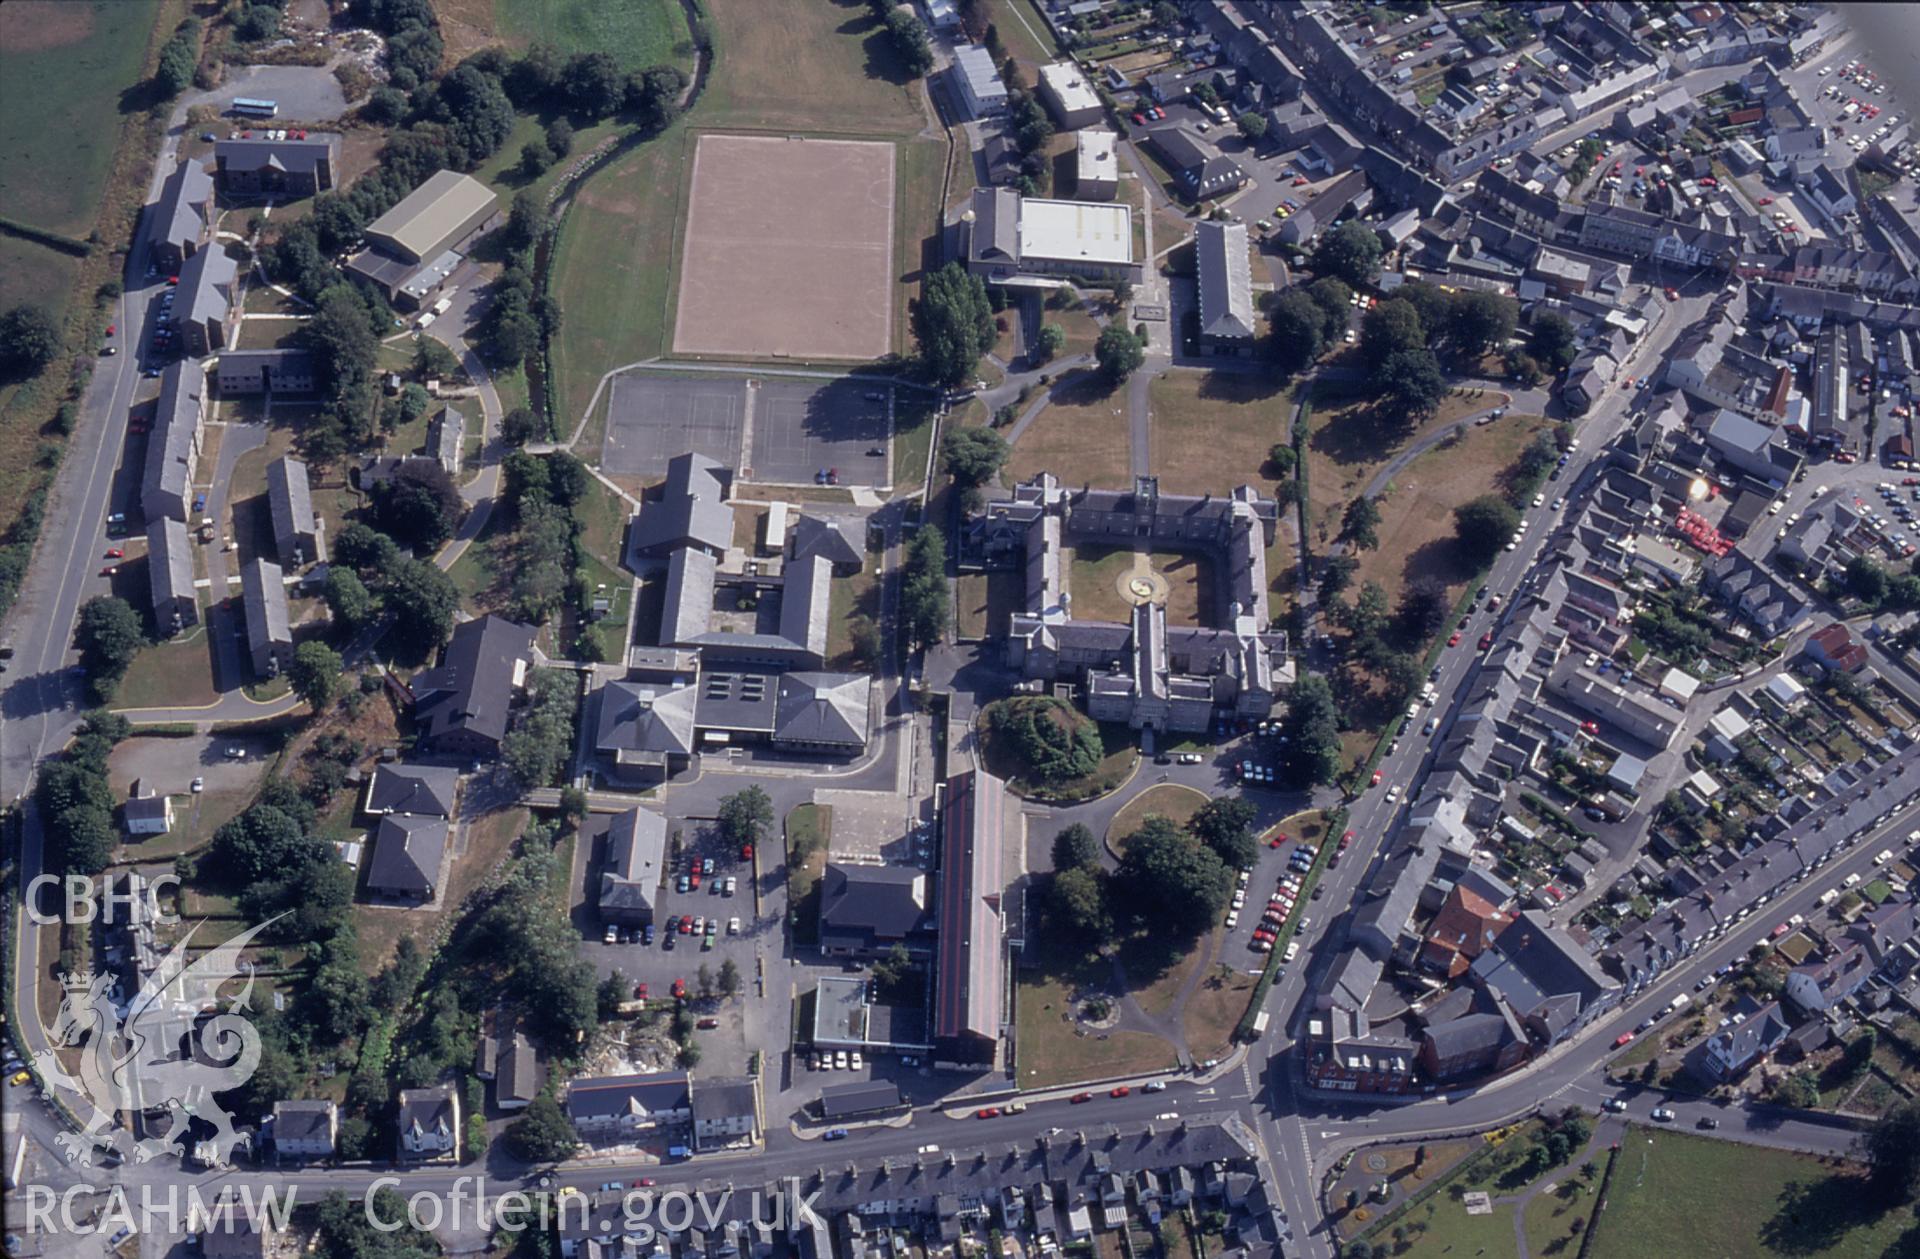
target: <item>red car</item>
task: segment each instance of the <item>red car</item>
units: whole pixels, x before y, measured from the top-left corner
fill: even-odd
[[[1456,631],[1449,636],[1446,644],[1450,647],[1458,646],[1461,640],[1462,634],[1458,631]]]
[[[1131,1088],[1123,1085],[1114,1088],[1109,1092],[1109,1096],[1113,1098],[1122,1098],[1130,1095]]]
[[[1131,116],[1133,122],[1137,125],[1144,126],[1148,120],[1144,112],[1140,111],[1135,111]]]
[[[1156,106],[1151,106],[1148,111],[1151,118],[1155,120],[1164,120],[1167,116],[1163,108]]]
[[[1339,843],[1339,850],[1344,851],[1349,848],[1354,839],[1356,838],[1355,833],[1349,830],[1344,833]]]
[[[635,992],[635,998],[642,1001],[647,1000],[649,995],[649,985],[645,982],[636,983]]]
[[[637,1188],[644,1188],[656,1186],[657,1182],[654,1178],[648,1177],[643,1177],[637,1179],[632,1182],[632,1187]]]
[[[1582,730],[1590,734],[1599,734],[1599,727],[1597,721],[1591,720],[1586,720],[1581,723]]]
[[[1796,233],[1800,230],[1798,225],[1794,223],[1786,223],[1782,230],[1787,233]]]
[[[1909,476],[1902,479],[1901,484],[1904,486],[1920,486],[1920,477]]]
[[[679,922],[679,928],[680,934],[691,934],[693,922],[691,915],[683,915]]]
[[[1494,633],[1490,630],[1482,635],[1478,645],[1480,650],[1484,651],[1490,649],[1494,641]]]
[[[754,846],[750,843],[742,845],[740,852],[741,861],[752,861],[754,853]]]
[[[129,421],[129,432],[136,435],[148,433],[148,424],[146,420],[137,418]]]
[[[117,547],[108,549],[105,553],[105,558],[110,559],[119,559],[124,558],[124,551],[120,548]]]
[[[1379,785],[1383,779],[1383,771],[1377,770],[1372,775],[1370,785]]]
[[[698,871],[690,872],[689,879],[689,886],[690,890],[698,890],[701,883],[701,875]]]
[[[1089,1102],[1094,1098],[1092,1092],[1082,1092],[1073,1095],[1069,1098],[1070,1104],[1079,1104]]]
[[[103,577],[112,577],[117,571],[117,566],[113,565],[108,565],[99,570],[99,575]]]
[[[167,283],[170,286],[177,286],[179,282],[179,278],[178,275],[173,275],[168,278]]]
[[[1275,837],[1269,841],[1269,845],[1270,849],[1277,849],[1281,847],[1285,841],[1284,837]]]
[[[1615,1048],[1623,1047],[1633,1041],[1636,1035],[1633,1031],[1628,1031],[1617,1037],[1614,1043]]]
[[[988,1107],[980,1109],[976,1113],[976,1118],[984,1120],[999,1117],[1003,1114],[1001,1108],[995,1107]]]
[[[671,994],[677,1001],[685,998],[687,989],[683,979],[677,978],[673,981],[671,988]]]
[[[1757,205],[1771,205],[1774,199],[1767,195],[1766,197],[1762,197],[1757,200]]]
[[[110,336],[115,335],[117,328],[117,324],[109,324],[105,330],[105,335]]]
[[[1678,300],[1679,295],[1676,289],[1672,287],[1667,287],[1664,291],[1665,297],[1670,301]]]
[[[1304,176],[1296,176],[1292,182],[1292,186],[1297,187],[1307,186],[1311,181]]]

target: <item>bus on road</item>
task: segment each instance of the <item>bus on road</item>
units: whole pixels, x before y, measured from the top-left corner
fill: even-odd
[[[275,117],[278,112],[277,101],[249,98],[236,98],[231,104],[231,112],[244,116],[270,118]]]

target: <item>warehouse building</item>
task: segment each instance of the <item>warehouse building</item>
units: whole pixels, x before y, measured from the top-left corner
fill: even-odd
[[[1104,283],[1140,283],[1144,277],[1142,264],[1135,252],[1131,209],[1128,205],[1026,198],[1010,188],[975,188],[962,224],[967,268],[989,283],[1053,288],[1055,280],[1068,277]]]
[[[1198,336],[1203,353],[1242,356],[1251,353],[1257,332],[1251,285],[1251,268],[1246,224],[1205,221],[1197,225],[1195,243],[1198,274],[1199,321]]]
[[[498,197],[492,190],[467,175],[443,169],[369,225],[364,234],[368,246],[348,260],[347,269],[377,285],[398,308],[416,309],[443,286],[474,238],[481,234],[495,217]]]
[[[1058,62],[1042,66],[1039,71],[1039,90],[1041,96],[1063,129],[1078,129],[1098,122],[1103,114],[1103,106],[1099,96],[1086,76],[1078,66],[1070,62]]]

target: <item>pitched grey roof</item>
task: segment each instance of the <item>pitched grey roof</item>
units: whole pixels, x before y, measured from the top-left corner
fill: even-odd
[[[616,755],[621,751],[667,754],[690,755],[693,750],[695,689],[691,686],[651,686],[629,682],[611,682],[602,689],[595,747],[601,752]]]
[[[263,169],[271,166],[289,173],[310,174],[331,152],[337,136],[315,133],[303,140],[270,140],[262,138],[232,138],[215,141],[215,157],[228,171],[247,171]]]
[[[660,501],[643,506],[633,529],[635,550],[644,555],[659,555],[676,546],[699,545],[719,555],[733,544],[733,511],[724,501],[731,483],[731,472],[719,462],[696,452],[686,452],[669,460],[667,478]]]
[[[826,656],[830,602],[831,565],[825,557],[816,555],[787,565],[784,572],[780,613],[780,635],[821,660]]]
[[[1524,911],[1496,937],[1493,946],[1472,964],[1475,980],[1526,1016],[1555,997],[1575,996],[1584,1008],[1619,986],[1573,939],[1537,911]]]
[[[369,886],[376,889],[426,895],[433,889],[448,836],[448,823],[444,818],[396,814],[383,817],[375,833],[374,850],[368,873]]]
[[[227,320],[238,275],[237,263],[216,243],[197,252],[181,266],[178,289],[181,296],[174,318],[181,323],[202,323],[210,319]]]
[[[451,474],[458,473],[462,460],[467,417],[454,406],[446,406],[430,421],[427,440],[427,454]]]
[[[970,255],[977,260],[1002,259],[1013,262],[1019,261],[1021,254],[1019,231],[1020,197],[1017,191],[1004,187],[974,189],[970,207],[974,220],[970,238]]]
[[[1195,228],[1201,336],[1227,338],[1252,338],[1255,328],[1246,224],[1204,221]]]
[[[666,826],[664,816],[637,806],[611,818],[607,831],[606,863],[601,874],[598,902],[601,909],[624,908],[652,911],[660,886],[666,851]]]
[[[819,555],[835,565],[858,565],[864,562],[864,549],[852,531],[854,525],[842,520],[802,514],[792,526],[792,559],[800,560]]]
[[[539,1062],[536,1050],[525,1034],[517,1029],[501,1049],[496,1070],[495,1089],[496,1103],[502,1105],[528,1104],[537,1095],[539,1086]]]
[[[712,1122],[730,1120],[738,1117],[755,1115],[757,1109],[754,1083],[749,1077],[718,1077],[692,1081],[691,1107],[694,1120]]]
[[[865,744],[869,730],[871,680],[868,675],[813,672],[788,672],[779,678],[774,737],[789,742]]]
[[[273,1109],[276,1140],[312,1140],[328,1133],[336,1107],[330,1100],[284,1100],[276,1103]]]
[[[317,528],[312,506],[306,464],[289,457],[282,457],[269,465],[267,472],[269,503],[277,549],[283,562],[292,562],[292,556],[302,547],[302,539],[316,535]],[[310,561],[320,557],[308,553],[304,558]]]
[[[445,817],[452,816],[458,781],[458,770],[448,767],[408,764],[383,763],[377,766],[369,786],[366,810],[370,813],[393,813]]]
[[[820,931],[823,943],[875,948],[930,929],[928,874],[914,866],[850,864],[830,861],[821,880]]]
[[[205,387],[205,375],[194,362],[176,362],[164,370],[160,393],[150,431],[142,484],[143,508],[149,516],[177,514],[170,509],[173,500],[180,502],[179,518],[183,519],[190,505],[189,461],[197,439]]]
[[[213,180],[206,167],[197,161],[186,161],[179,164],[165,179],[151,215],[147,237],[150,242],[179,242],[198,240],[209,222],[209,209],[213,200]]]
[[[523,665],[530,660],[534,630],[500,617],[491,615],[457,626],[438,666],[418,673],[409,685],[415,700],[415,720],[423,726],[428,743],[456,731],[473,732],[497,744],[505,736],[514,689]]]
[[[566,1107],[569,1117],[575,1121],[621,1116],[638,1112],[653,1113],[691,1110],[689,1082],[685,1071],[580,1078],[573,1081],[568,1089]]]
[[[258,558],[242,569],[243,604],[249,643],[254,645],[291,643],[291,636],[288,608],[282,570],[278,564],[263,558]]]
[[[708,630],[712,613],[718,562],[711,553],[691,547],[683,547],[674,551],[669,559],[660,639],[663,645],[691,643]]]
[[[184,521],[161,517],[148,525],[148,567],[152,603],[156,613],[156,622],[164,632],[171,623],[175,602],[196,600],[190,543]]]
[[[898,1085],[883,1079],[825,1086],[820,1094],[823,1118],[832,1119],[898,1106],[901,1099]]]

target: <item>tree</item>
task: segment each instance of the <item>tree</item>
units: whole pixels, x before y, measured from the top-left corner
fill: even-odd
[[[1107,906],[1104,879],[1100,871],[1083,867],[1075,867],[1055,873],[1049,884],[1046,903],[1051,923],[1061,929],[1092,944],[1104,943],[1112,931],[1111,916]]]
[[[718,973],[718,987],[722,996],[730,999],[741,991],[742,979],[740,968],[731,957],[724,959]]]
[[[1377,371],[1395,354],[1420,350],[1425,347],[1426,333],[1418,313],[1412,304],[1404,300],[1394,299],[1379,303],[1362,318],[1360,334],[1360,356],[1370,370]]]
[[[625,82],[615,59],[607,52],[592,52],[575,55],[568,60],[561,74],[561,89],[576,112],[588,118],[597,119],[610,115],[623,106],[625,95]]]
[[[722,799],[717,816],[722,831],[734,845],[758,844],[774,820],[771,800],[763,789],[756,785],[751,785]]]
[[[318,711],[337,695],[341,684],[342,658],[337,652],[318,639],[302,643],[296,648],[288,674],[293,691]]]
[[[1213,850],[1198,843],[1162,816],[1152,816],[1128,840],[1116,877],[1122,900],[1138,917],[1162,924],[1184,935],[1195,935],[1213,925],[1228,901],[1233,880],[1228,868]]]
[[[1432,351],[1417,349],[1393,354],[1376,371],[1375,380],[1382,385],[1387,398],[1412,416],[1422,418],[1432,413],[1447,393],[1447,385]]]
[[[656,65],[629,75],[625,87],[625,105],[645,128],[652,129],[664,126],[678,110],[680,96],[689,81],[676,66]]]
[[[1257,860],[1259,848],[1252,830],[1258,811],[1251,801],[1239,796],[1212,798],[1197,811],[1189,821],[1189,828],[1193,835],[1214,851],[1225,865],[1234,869],[1247,869]]]
[[[942,453],[947,469],[954,482],[964,490],[973,490],[992,480],[999,472],[1011,452],[1004,437],[991,427],[951,428],[942,440]]]
[[[914,306],[914,322],[922,359],[932,380],[943,386],[955,387],[973,379],[980,358],[995,338],[992,313],[983,281],[956,263],[950,263],[926,279],[920,299]]]
[[[507,226],[506,242],[511,249],[523,249],[533,244],[540,232],[544,214],[542,198],[531,188],[522,188],[515,196],[511,204]]]
[[[507,1126],[504,1137],[508,1149],[516,1157],[529,1163],[546,1163],[557,1162],[570,1156],[578,1143],[571,1123],[550,1094],[542,1093],[534,1099],[523,1114]]]
[[[906,7],[890,9],[884,23],[903,68],[912,77],[923,77],[933,67],[933,54],[926,26]]]
[[[1093,773],[1105,753],[1098,727],[1055,697],[1018,696],[989,706],[988,726],[996,745],[1008,749],[1018,760],[1025,774],[1036,782],[1049,784],[1067,782]]]
[[[432,551],[452,536],[466,513],[465,504],[445,467],[435,459],[416,458],[403,461],[384,484],[374,487],[376,518],[384,531],[417,551]]]
[[[1457,508],[1454,513],[1456,539],[1476,564],[1490,562],[1513,536],[1519,521],[1519,513],[1510,503],[1497,495],[1483,495]]]
[[[1034,361],[1040,365],[1050,361],[1058,355],[1066,344],[1066,334],[1058,324],[1047,323],[1042,326],[1035,338]]]
[[[1298,288],[1289,288],[1280,294],[1268,310],[1268,357],[1284,373],[1298,373],[1311,365],[1324,347],[1324,313],[1309,293]]]
[[[545,132],[545,141],[557,159],[567,156],[571,153],[575,130],[565,118],[558,118],[549,124]]]
[[[598,985],[596,991],[596,1007],[599,1020],[605,1022],[613,1020],[618,1014],[619,1007],[628,999],[628,980],[616,966]]]
[[[394,618],[394,642],[403,656],[414,659],[424,659],[449,639],[459,601],[459,592],[445,572],[432,565],[409,558],[398,562],[383,585],[384,604]]]
[[[281,809],[256,802],[236,817],[220,826],[213,834],[213,849],[220,866],[236,886],[244,886],[275,876],[295,861],[305,839],[298,824]]]
[[[401,424],[410,423],[424,414],[431,404],[431,397],[425,388],[416,382],[408,382],[401,391],[398,401],[398,417]]]
[[[903,628],[910,642],[923,647],[941,641],[951,620],[950,593],[945,571],[946,548],[944,536],[936,526],[922,525],[914,534],[908,544],[901,589],[901,616]]]
[[[1445,329],[1446,340],[1456,354],[1466,360],[1476,359],[1495,346],[1504,342],[1512,333],[1517,316],[1517,305],[1513,298],[1497,293],[1470,290],[1454,295]]]
[[[1266,135],[1268,124],[1266,118],[1258,113],[1249,111],[1240,113],[1235,121],[1240,134],[1251,143],[1256,143]]]
[[[1340,536],[1358,550],[1377,550],[1379,543],[1377,530],[1381,520],[1381,513],[1374,498],[1363,495],[1351,500],[1343,515]]]
[[[1890,1208],[1914,1202],[1920,1195],[1920,1102],[1908,1100],[1887,1111],[1863,1136],[1862,1145],[1870,1170],[1869,1184],[1883,1207]]]
[[[517,448],[546,436],[546,425],[534,412],[525,407],[515,407],[504,416],[501,423],[501,437],[511,446]]]
[[[1408,584],[1403,590],[1397,615],[1407,640],[1420,641],[1433,634],[1445,625],[1451,612],[1451,604],[1445,584],[1433,577],[1421,577]]]
[[[1151,15],[1154,25],[1165,28],[1173,27],[1179,22],[1180,14],[1179,8],[1169,0],[1159,0],[1152,6]]]
[[[1074,823],[1061,830],[1055,837],[1052,847],[1052,868],[1057,872],[1080,868],[1098,869],[1100,862],[1100,842],[1084,824]]]
[[[1116,385],[1125,380],[1144,363],[1145,352],[1142,340],[1118,323],[1113,323],[1102,329],[1095,346],[1095,359],[1102,374],[1109,384]]]
[[[1309,674],[1300,678],[1293,687],[1283,725],[1287,740],[1280,758],[1280,768],[1290,785],[1299,788],[1331,782],[1338,771],[1340,750],[1337,712],[1330,687],[1325,677],[1318,674]]]
[[[402,557],[397,544],[388,536],[361,522],[356,521],[345,526],[334,540],[331,549],[334,562],[328,572],[338,571],[342,566],[359,571],[378,574],[389,572]]]
[[[1348,555],[1335,555],[1327,558],[1323,564],[1318,592],[1320,603],[1331,604],[1349,587],[1359,565],[1357,559]]]
[[[115,596],[94,596],[80,607],[76,641],[95,701],[103,703],[110,699],[134,657],[146,643],[139,616],[126,601]]]
[[[1309,265],[1316,275],[1337,277],[1355,287],[1369,285],[1377,274],[1383,250],[1378,237],[1371,226],[1359,220],[1348,220],[1320,238],[1309,258]]]
[[[1529,343],[1530,354],[1548,371],[1556,373],[1566,368],[1578,354],[1574,329],[1568,320],[1556,313],[1537,313],[1533,319]]]
[[[0,314],[0,376],[22,378],[36,374],[57,357],[61,347],[60,329],[51,316],[39,306],[22,303]]]
[[[1888,577],[1885,569],[1868,555],[1862,554],[1850,560],[1844,571],[1844,582],[1847,592],[1870,606],[1876,606],[1886,597],[1888,586]]]

